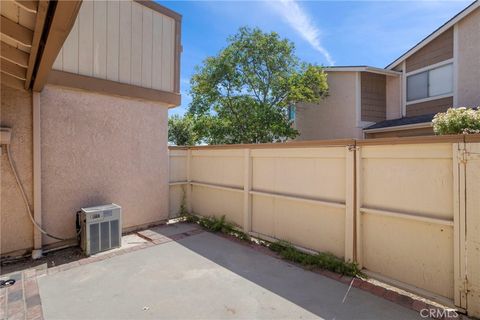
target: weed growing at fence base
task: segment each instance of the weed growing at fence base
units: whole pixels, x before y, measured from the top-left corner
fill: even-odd
[[[276,252],[284,259],[301,264],[308,267],[315,267],[350,276],[360,276],[364,277],[356,263],[350,262],[346,262],[330,253],[324,253],[310,254],[297,249],[289,243],[284,241],[280,241],[278,242],[272,243],[268,246],[272,251]]]
[[[192,215],[187,214],[185,217],[185,221],[187,222],[199,224],[202,227],[212,232],[221,232],[235,237],[242,240],[246,241],[251,242],[251,237],[247,234],[235,228],[234,224],[225,221],[225,215],[220,218],[212,217],[200,217]]]
[[[357,264],[352,262],[346,262],[330,253],[324,253],[310,254],[299,250],[289,243],[284,241],[280,241],[272,243],[267,243],[263,241],[261,243],[265,245],[271,250],[279,254],[283,259],[298,263],[306,267],[319,268],[350,276],[359,276],[366,277],[361,272]],[[199,217],[194,215],[186,214],[184,216],[186,222],[195,223],[212,232],[221,232],[245,241],[252,242],[252,237],[245,233],[235,228],[233,224],[226,221],[224,215],[220,218],[212,217]]]

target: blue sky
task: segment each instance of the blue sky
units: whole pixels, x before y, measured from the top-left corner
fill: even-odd
[[[217,54],[226,44],[226,38],[237,31],[240,26],[258,27],[265,31],[274,31],[291,40],[296,45],[296,53],[302,60],[321,65],[368,65],[383,68],[468,5],[471,1],[295,1],[273,0],[275,1],[158,1],[183,15],[182,28],[182,39],[183,49],[181,69],[182,106],[169,110],[169,114],[184,114],[191,100],[188,94],[190,78],[196,65],[200,65],[205,58]]]

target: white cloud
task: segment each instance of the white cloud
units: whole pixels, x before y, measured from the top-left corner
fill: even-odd
[[[320,31],[308,14],[295,0],[282,0],[278,1],[271,1],[270,3],[272,6],[294,30],[316,50],[324,56],[329,65],[334,65],[335,63],[329,52],[321,45],[320,36]]]

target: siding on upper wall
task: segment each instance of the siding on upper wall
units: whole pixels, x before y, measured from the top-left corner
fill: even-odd
[[[453,27],[452,27],[440,35],[439,36],[417,52],[411,56],[406,60],[406,72],[410,72],[445,60],[453,58]]]
[[[384,75],[366,72],[361,72],[361,121],[367,121],[378,122],[386,119],[386,76]]]
[[[401,77],[387,76],[386,79],[386,120],[401,118],[402,116],[402,88],[401,90],[402,79]]]
[[[406,106],[406,115],[407,117],[420,115],[436,113],[445,111],[453,106],[453,97],[445,97],[447,98],[438,99],[414,104],[410,104]]]
[[[53,69],[87,76],[130,84],[147,88],[173,92],[175,87],[175,52],[176,24],[174,19],[131,0],[124,1],[114,0],[110,1],[97,0],[93,1],[84,1],[72,30],[65,42],[54,64]]]

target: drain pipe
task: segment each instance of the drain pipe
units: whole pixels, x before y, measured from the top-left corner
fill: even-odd
[[[40,97],[40,93],[33,91],[32,94],[33,116],[33,199],[33,213],[35,222],[40,226],[42,225],[41,179],[41,140]],[[33,245],[32,258],[35,259],[42,257],[42,234],[38,228],[33,227]]]

